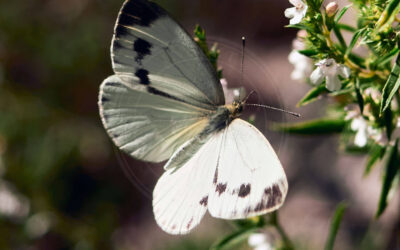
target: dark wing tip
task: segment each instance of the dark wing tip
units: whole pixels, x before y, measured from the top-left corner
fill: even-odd
[[[121,9],[117,24],[125,25],[130,26],[136,25],[145,26],[150,26],[152,22],[167,14],[163,9],[156,4],[152,2],[145,0],[127,0],[123,5]]]

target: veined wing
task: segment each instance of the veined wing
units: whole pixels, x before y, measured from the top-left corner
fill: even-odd
[[[224,137],[212,187],[208,201],[209,211],[212,216],[227,219],[240,219],[258,215],[275,210],[281,206],[286,196],[288,186],[286,177],[284,171],[278,158],[270,144],[264,136],[252,125],[240,119],[235,119],[225,130]]]
[[[146,90],[152,94],[172,97],[178,100],[208,109],[215,109],[216,106],[225,104],[223,92],[215,71],[203,52],[187,33],[162,9],[155,4],[144,0],[127,0],[122,7],[116,25],[111,49],[113,68],[116,74],[121,76],[130,75],[130,78],[120,78],[124,80],[138,79],[134,82],[147,86]]]
[[[143,90],[144,87],[138,84],[131,85],[121,80],[119,76],[115,75],[107,78],[102,84],[100,88],[99,103],[100,114],[105,128],[116,145],[122,150],[136,158],[148,161],[159,162],[163,161],[169,158],[178,147],[201,132],[208,123],[208,116],[211,111],[187,104],[171,98],[151,94]],[[134,83],[134,79],[125,78]]]
[[[172,234],[184,234],[190,232],[193,228],[199,224],[204,215],[207,210],[208,198],[209,192],[211,187],[219,152],[223,137],[222,131],[211,136],[209,140],[194,154],[192,158],[181,167],[176,170],[172,169],[165,171],[157,183],[153,193],[153,207],[155,218],[159,226],[165,231]]]

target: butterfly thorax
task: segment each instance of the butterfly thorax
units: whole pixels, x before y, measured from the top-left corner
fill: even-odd
[[[208,133],[209,132],[213,132],[221,130],[227,127],[235,118],[239,117],[243,109],[243,106],[241,102],[235,102],[229,105],[219,106],[216,111],[216,112],[212,114],[209,118],[209,122],[205,129],[204,128],[204,132]]]
[[[229,110],[229,114],[231,119],[231,121],[236,118],[238,118],[243,110],[243,102],[239,101],[234,101],[233,103],[229,105],[225,105],[224,107],[225,107]]]

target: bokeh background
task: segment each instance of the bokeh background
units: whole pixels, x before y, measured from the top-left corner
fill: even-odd
[[[149,164],[131,159],[116,149],[102,127],[97,108],[98,88],[103,79],[112,74],[109,50],[113,27],[123,0],[0,0],[0,249],[73,249],[77,250],[108,249],[207,249],[214,241],[236,229],[229,222],[206,217],[194,232],[186,236],[169,236],[158,228],[152,215],[151,192],[157,179],[162,172],[161,165]],[[393,200],[379,222],[373,219],[380,191],[380,166],[367,178],[362,177],[365,159],[359,156],[344,155],[338,148],[337,136],[289,136],[268,130],[271,121],[286,122],[300,121],[323,116],[327,103],[323,100],[304,108],[296,108],[296,104],[309,88],[305,83],[291,81],[290,76],[292,67],[287,60],[296,31],[284,27],[288,22],[282,12],[291,5],[286,0],[158,0],[160,4],[191,33],[196,23],[206,30],[210,42],[218,42],[221,52],[220,64],[231,87],[240,86],[240,39],[244,34],[247,38],[244,84],[247,89],[258,91],[251,101],[285,108],[303,114],[300,120],[273,111],[253,109],[246,112],[244,117],[253,116],[256,124],[267,136],[278,153],[288,176],[290,188],[286,202],[279,213],[282,224],[299,249],[321,249],[327,236],[330,218],[337,203],[345,199],[349,205],[337,239],[336,249],[396,249],[395,242],[399,228],[398,197]],[[277,235],[270,230],[271,241]],[[351,23],[351,12],[346,18]]]

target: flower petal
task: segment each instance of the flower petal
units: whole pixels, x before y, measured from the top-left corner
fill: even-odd
[[[326,88],[330,91],[336,91],[341,89],[341,82],[338,77],[337,75],[333,76],[326,76]]]
[[[290,24],[297,24],[301,22],[304,16],[296,10],[295,14],[294,15],[290,20]]]
[[[306,15],[306,14],[308,7],[305,3],[304,6],[301,12],[303,17],[307,16]]]
[[[297,64],[297,63],[301,56],[301,54],[295,50],[293,50],[289,53],[288,57],[288,61],[292,64]]]
[[[291,77],[292,80],[301,80],[305,78],[305,76],[302,70],[296,69],[294,69],[291,73],[290,77]]]
[[[267,238],[265,234],[263,233],[254,233],[250,235],[248,239],[248,244],[253,247],[255,247],[259,245],[264,244],[266,241],[267,243]]]
[[[349,68],[343,65],[340,65],[338,68],[338,74],[343,77],[345,78],[349,78],[350,74],[351,73]]]
[[[293,18],[296,14],[296,8],[294,7],[290,7],[292,8],[287,8],[284,13],[285,17],[289,18]]]
[[[313,84],[317,85],[322,83],[324,76],[320,67],[317,67],[312,73],[310,76],[310,79]]]
[[[300,0],[289,0],[289,1],[293,6],[304,5],[304,3]]]
[[[359,147],[364,147],[367,143],[367,136],[366,129],[361,129],[357,131],[354,141],[354,144]]]
[[[360,116],[356,117],[352,120],[351,125],[351,130],[356,131],[360,130],[361,129],[365,129],[367,125],[364,119]]]

